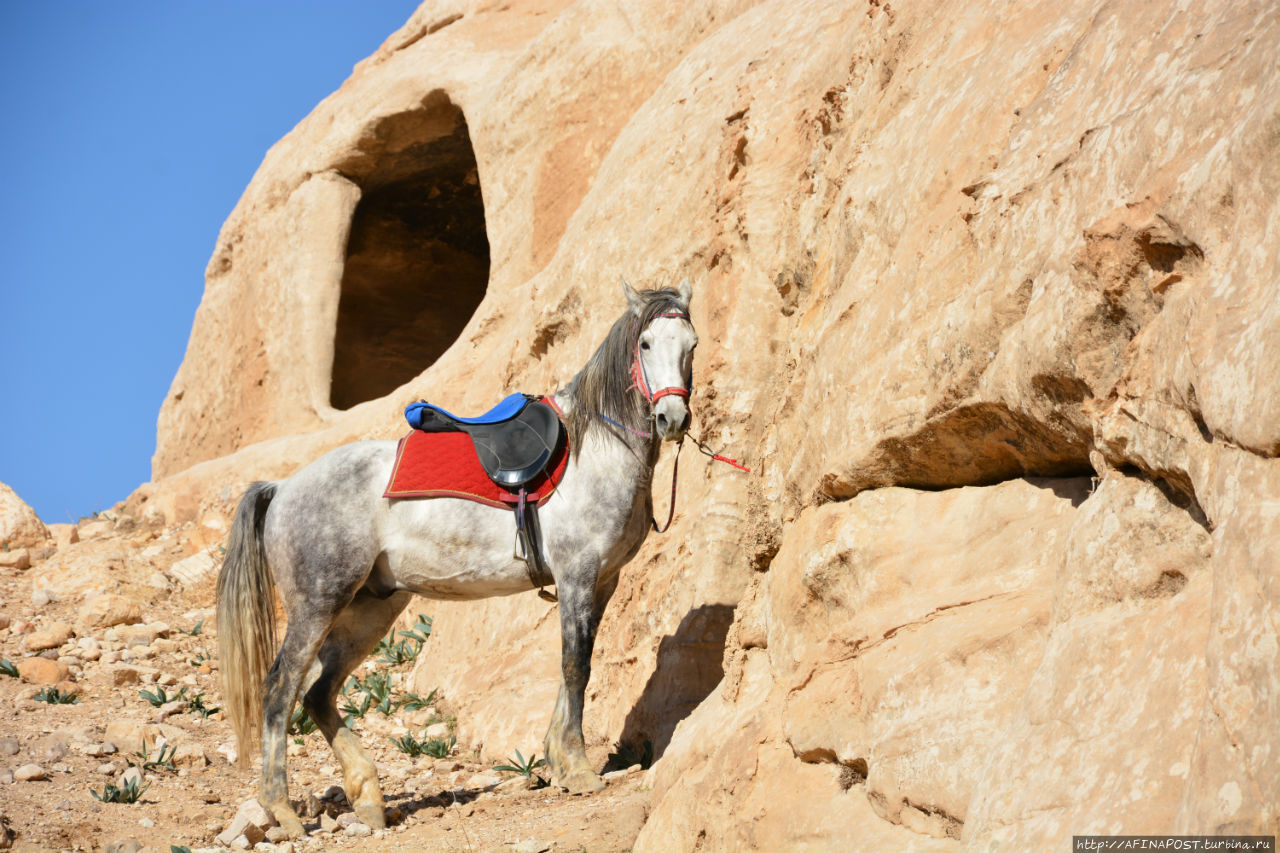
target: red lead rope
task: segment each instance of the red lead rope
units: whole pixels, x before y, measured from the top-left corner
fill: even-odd
[[[655,518],[651,518],[652,529],[659,534],[665,533],[670,526],[673,520],[676,502],[679,457],[684,441],[683,436],[677,444],[677,451],[673,466],[673,474],[668,517],[665,524],[660,528]],[[715,452],[701,440],[694,438],[693,440],[699,451],[715,460],[728,464],[747,473],[751,473],[751,469],[741,464],[737,460],[727,457]]]

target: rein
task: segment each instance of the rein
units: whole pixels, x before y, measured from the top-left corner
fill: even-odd
[[[647,379],[640,348],[640,337],[638,333],[630,372],[632,383],[628,390],[636,390],[649,402],[651,410],[654,403],[666,396],[677,396],[689,399],[692,387],[684,386],[672,386],[653,391]],[[652,528],[658,534],[666,533],[673,521],[676,503],[679,459],[684,441],[683,435],[678,442],[673,469],[668,518],[661,527],[653,516],[650,520]],[[723,462],[748,473],[752,470],[733,459],[713,450],[702,439],[694,438],[694,443],[700,452],[717,461]],[[605,422],[642,438],[650,439],[654,437],[652,429],[648,433],[639,431],[598,412],[595,416]],[[689,315],[682,311],[668,311],[654,315],[654,320],[660,317],[689,320]]]

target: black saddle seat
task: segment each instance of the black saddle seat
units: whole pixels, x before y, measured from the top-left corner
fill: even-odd
[[[417,428],[430,432],[459,431],[470,435],[480,462],[488,476],[497,484],[514,492],[544,472],[549,462],[560,448],[565,437],[563,426],[554,408],[538,399],[527,396],[523,405],[511,407],[516,413],[503,419],[489,422],[459,418],[439,408],[428,405],[420,409]]]

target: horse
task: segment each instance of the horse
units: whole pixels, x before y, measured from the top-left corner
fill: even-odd
[[[517,526],[512,511],[458,498],[395,500],[382,496],[394,464],[395,441],[362,441],[340,446],[281,481],[250,484],[237,507],[217,585],[217,625],[224,707],[237,739],[242,767],[257,740],[263,750],[259,799],[292,838],[305,832],[289,801],[285,763],[287,726],[299,696],[341,765],[346,793],[358,819],[373,828],[385,828],[384,804],[375,766],[337,712],[336,697],[346,678],[371,652],[414,596],[463,601],[532,590],[531,571],[512,551]],[[579,373],[552,397],[564,420],[571,448],[560,485],[540,510],[541,556],[555,583],[561,630],[561,683],[543,748],[552,783],[575,794],[605,787],[587,758],[582,730],[584,695],[597,628],[623,566],[637,553],[652,525],[651,480],[663,443],[681,441],[689,427],[693,353],[698,340],[688,312],[692,289],[687,279],[677,287],[638,291],[621,282],[628,306]],[[288,626],[277,650],[274,599],[278,593]]]

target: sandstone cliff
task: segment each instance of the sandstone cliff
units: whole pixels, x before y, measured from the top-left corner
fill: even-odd
[[[269,154],[219,237],[186,358],[161,413],[154,483],[133,498],[178,517],[254,478],[280,476],[344,440],[400,435],[402,404],[424,396],[450,407],[480,409],[510,390],[548,390],[573,374],[620,310],[618,275],[645,287],[692,277],[699,348],[694,432],[747,458],[754,475],[686,460],[677,523],[628,566],[601,630],[586,720],[600,759],[613,742],[654,744],[653,806],[637,848],[876,849],[970,845],[1031,850],[1085,832],[1272,832],[1280,828],[1280,394],[1280,72],[1280,9],[1273,4],[850,2],[494,3],[430,2]],[[554,701],[558,655],[555,613],[532,595],[469,605],[440,604],[421,686],[441,686],[459,712],[463,737],[494,755],[538,744]]]

